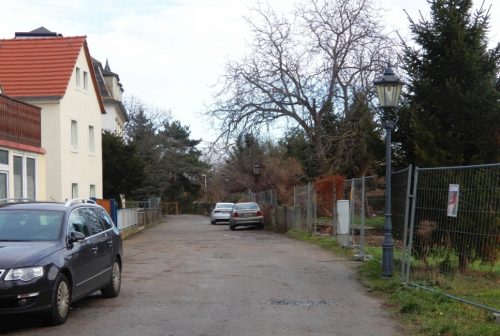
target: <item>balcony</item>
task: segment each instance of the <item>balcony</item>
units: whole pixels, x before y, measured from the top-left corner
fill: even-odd
[[[41,109],[35,106],[23,103],[0,94],[0,141],[5,141],[18,144],[32,146],[40,148],[41,146]]]

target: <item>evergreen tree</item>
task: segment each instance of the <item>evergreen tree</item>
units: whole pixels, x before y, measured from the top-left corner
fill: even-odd
[[[138,157],[135,145],[130,143],[126,144],[122,137],[108,131],[104,131],[102,135],[103,169],[103,190],[104,198],[113,198],[119,202],[120,200],[119,194],[124,194],[128,197],[132,195],[134,191],[142,185],[144,178],[144,164]]]
[[[137,154],[144,165],[145,176],[142,186],[136,189],[134,193],[136,198],[141,199],[160,196],[165,199],[178,201],[182,208],[188,206],[199,197],[200,186],[199,182],[199,174],[207,170],[208,166],[201,161],[201,152],[196,147],[201,141],[190,139],[190,132],[188,127],[184,127],[177,121],[172,121],[168,113],[163,113],[147,107],[140,102],[134,101],[129,103],[130,121],[127,126],[127,135],[129,142],[137,147]]]
[[[403,62],[410,79],[407,104],[402,110],[395,139],[400,141],[409,159],[414,159],[417,164],[426,166],[455,165],[500,162],[500,96],[497,83],[500,57],[500,43],[494,49],[488,50],[487,39],[489,12],[483,9],[471,14],[472,0],[429,0],[431,7],[431,20],[422,19],[418,24],[410,19],[410,25],[417,47],[404,46]]]

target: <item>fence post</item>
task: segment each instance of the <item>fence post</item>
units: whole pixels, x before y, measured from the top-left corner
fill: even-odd
[[[366,176],[363,176],[361,182],[362,180],[361,199],[361,210],[360,237],[360,241],[359,254],[362,259],[364,259],[365,255],[364,251],[365,237],[365,180]]]
[[[412,164],[410,164],[407,169],[408,169],[407,186],[406,191],[405,214],[404,221],[403,242],[403,246],[401,258],[401,277],[403,281],[408,281],[405,278],[405,273],[406,265],[408,262],[407,258],[408,254],[407,246],[408,242],[409,211],[410,203],[412,203],[411,184],[411,180],[413,171],[412,168]]]
[[[419,167],[416,165],[415,170],[413,187],[412,196],[411,194],[412,199],[412,203],[410,219],[409,241],[407,246],[405,255],[406,257],[406,270],[403,279],[405,282],[409,282],[409,277],[411,260],[411,256],[413,240],[414,227],[415,217],[415,213],[417,198],[417,193],[418,175]]]
[[[355,178],[351,179],[351,183],[350,202],[349,204],[350,208],[350,216],[349,225],[350,229],[351,241],[353,247],[355,242],[354,237],[354,226],[355,202]]]

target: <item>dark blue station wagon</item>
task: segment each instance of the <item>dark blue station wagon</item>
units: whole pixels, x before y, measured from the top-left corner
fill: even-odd
[[[7,203],[0,205],[0,315],[33,312],[44,313],[49,324],[61,324],[66,321],[71,303],[100,289],[103,297],[115,297],[120,293],[123,250],[118,229],[104,209],[90,200],[79,199],[62,203],[40,202]]]

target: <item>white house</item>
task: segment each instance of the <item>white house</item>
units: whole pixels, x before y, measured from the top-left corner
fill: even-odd
[[[55,200],[59,201],[79,197],[102,197],[102,182],[101,117],[105,112],[85,36],[63,37],[59,34],[53,33],[42,27],[32,32],[26,33],[16,33],[16,38],[0,40],[0,80],[4,94],[14,98],[41,108],[41,147],[46,151],[45,162],[46,195],[38,195],[40,199]]]
[[[106,113],[102,115],[102,128],[118,135],[123,135],[125,126],[125,123],[129,121],[127,112],[122,102],[122,98],[123,88],[118,75],[110,70],[108,60],[104,68],[98,60],[92,59],[93,64],[99,89],[104,105]]]

